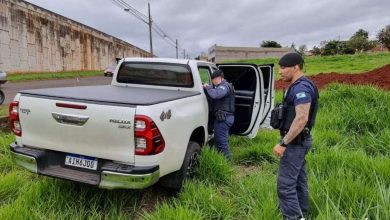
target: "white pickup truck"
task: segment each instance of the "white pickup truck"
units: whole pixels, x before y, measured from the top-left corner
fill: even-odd
[[[205,61],[156,58],[127,58],[120,61],[115,71],[111,85],[27,90],[19,92],[10,105],[10,126],[17,139],[10,147],[15,162],[31,171],[42,175],[85,183],[108,189],[139,189],[148,187],[160,180],[162,185],[174,189],[180,189],[184,179],[192,177],[200,149],[213,137],[212,130],[208,128],[210,104],[202,86],[204,82],[211,84],[210,73],[218,68],[223,70],[226,79],[235,86],[236,105],[235,122],[231,129],[231,134],[254,137],[262,124],[266,123],[273,105],[274,95],[274,65],[234,64],[224,64],[216,65]]]

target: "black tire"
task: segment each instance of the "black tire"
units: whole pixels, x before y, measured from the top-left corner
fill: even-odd
[[[5,95],[1,89],[0,92],[0,105],[3,104],[3,103],[5,99]]]
[[[160,184],[165,187],[168,188],[174,192],[179,192],[182,188],[183,184],[186,179],[190,179],[189,180],[193,178],[195,173],[195,169],[198,163],[198,158],[201,149],[198,143],[190,141],[187,148],[183,163],[180,169],[161,178],[160,180]]]

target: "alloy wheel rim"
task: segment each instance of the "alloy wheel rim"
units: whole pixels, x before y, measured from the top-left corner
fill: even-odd
[[[186,177],[189,179],[192,179],[194,176],[195,172],[195,168],[197,164],[197,158],[199,154],[197,153],[199,152],[194,152],[191,156],[189,163],[187,167]]]

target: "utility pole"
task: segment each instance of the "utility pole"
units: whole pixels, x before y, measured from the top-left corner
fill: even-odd
[[[185,59],[186,57],[186,52],[184,48],[183,58]]]
[[[178,59],[178,39],[176,39],[176,59]]]
[[[149,31],[150,45],[150,49],[151,57],[153,57],[153,53],[152,38],[152,21],[150,11],[150,3],[148,3],[148,7],[149,21]]]

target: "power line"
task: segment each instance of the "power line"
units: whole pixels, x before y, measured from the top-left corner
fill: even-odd
[[[133,7],[125,1],[123,0],[111,0],[112,3],[121,8],[130,14],[136,17],[136,18],[149,25],[149,17],[140,12]],[[155,21],[154,21],[150,18],[151,27],[155,33],[156,33],[165,41],[170,45],[174,47],[174,48],[178,48],[179,47],[176,40],[174,40],[164,32],[162,28],[157,25]]]
[[[130,5],[125,2],[126,1],[120,0],[110,0],[118,6],[120,7],[127,12],[133,15],[143,22],[148,24],[149,21],[148,20],[149,18],[148,17],[137,10]]]

